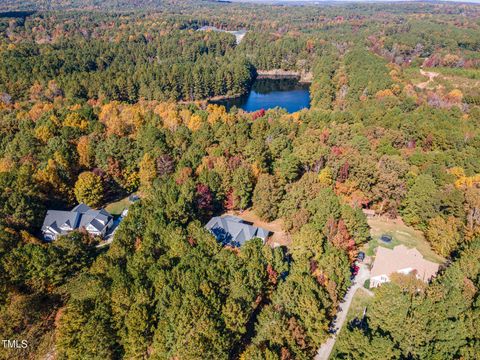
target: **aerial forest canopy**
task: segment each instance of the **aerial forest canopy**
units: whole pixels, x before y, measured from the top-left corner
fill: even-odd
[[[446,261],[437,277],[428,285],[403,276],[378,289],[366,315],[367,326],[346,328],[332,355],[335,359],[480,359],[480,6],[442,3],[361,4],[296,6],[255,5],[210,1],[52,1],[8,0],[0,3],[0,333],[6,339],[26,339],[29,347],[14,350],[0,347],[0,359],[52,358],[65,359],[312,359],[330,334],[339,304],[351,285],[352,266],[359,250],[371,237],[363,208],[389,218],[401,217],[404,223],[423,233],[433,252]],[[212,104],[210,100],[248,93],[259,72],[280,71],[310,76],[311,108],[290,114],[279,108],[249,113]],[[98,209],[133,194],[138,195],[107,247],[83,231],[74,231],[48,244],[41,240],[41,226],[48,209],[70,209],[81,202]],[[274,247],[254,238],[238,248],[223,246],[203,227],[213,215],[247,211],[265,222],[281,223],[286,242]],[[246,30],[240,41],[229,31]]]

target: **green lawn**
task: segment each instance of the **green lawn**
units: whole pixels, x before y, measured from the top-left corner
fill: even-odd
[[[128,209],[131,204],[131,203],[128,199],[130,195],[118,201],[110,203],[105,206],[105,210],[109,212],[111,214],[115,216],[117,216],[121,214],[124,209]]]
[[[368,312],[368,305],[372,302],[374,297],[369,294],[364,288],[359,288],[355,293],[344,323],[337,338],[336,343],[337,343],[339,338],[341,338],[345,331],[348,325],[355,317],[359,318],[363,317],[364,310],[366,307]],[[335,354],[335,350],[336,344],[333,349],[331,354],[330,359],[333,359],[332,355]]]
[[[376,217],[368,219],[369,226],[370,224],[372,240],[368,243],[368,247],[366,250],[367,255],[370,256],[374,255],[375,250],[379,245],[388,248],[392,248],[398,245],[402,244],[409,248],[416,248],[426,259],[434,262],[441,263],[445,261],[442,257],[438,255],[433,251],[421,232],[414,229],[401,223],[397,223],[390,220]],[[379,240],[382,234],[388,234],[392,236],[392,241],[389,245]]]
[[[369,305],[373,298],[370,294],[368,294],[366,290],[360,287],[355,293],[346,318],[346,322],[344,324],[345,327],[350,321],[356,317],[361,318],[363,315],[364,309]]]

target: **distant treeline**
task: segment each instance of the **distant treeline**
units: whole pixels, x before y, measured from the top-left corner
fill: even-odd
[[[247,59],[233,52],[235,40],[232,35],[220,33],[193,33],[175,32],[150,42],[140,35],[130,41],[110,42],[74,38],[47,45],[40,45],[33,43],[24,43],[16,45],[10,50],[5,51],[0,66],[0,92],[8,93],[14,100],[25,99],[26,96],[39,96],[31,93],[48,87],[49,81],[54,80],[57,92],[74,99],[104,98],[125,101],[136,101],[140,98],[163,100],[197,100],[219,95],[238,94],[246,91],[255,75],[254,68]]]

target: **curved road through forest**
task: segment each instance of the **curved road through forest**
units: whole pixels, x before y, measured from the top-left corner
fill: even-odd
[[[315,357],[314,360],[328,360],[331,353],[335,344],[336,338],[340,331],[346,319],[347,314],[354,295],[359,288],[363,287],[365,281],[370,278],[370,271],[366,264],[360,264],[358,273],[354,280],[353,284],[348,291],[345,296],[342,303],[340,303],[340,310],[337,314],[337,317],[335,323],[335,332],[333,336],[329,338],[326,342],[322,344]],[[367,291],[372,294],[368,289]]]

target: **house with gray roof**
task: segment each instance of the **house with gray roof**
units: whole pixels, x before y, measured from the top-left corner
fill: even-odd
[[[95,210],[84,204],[79,204],[70,211],[48,210],[42,226],[42,230],[43,236],[46,241],[53,241],[60,235],[64,235],[76,229],[84,229],[93,236],[98,236],[103,237],[106,233],[113,223],[113,217],[105,209]]]
[[[250,223],[245,221],[241,218],[229,215],[218,217],[214,217],[206,224],[205,228],[211,232],[219,242],[220,242],[224,245],[228,245],[236,247],[240,247],[247,241],[254,238],[260,238],[264,243],[270,234],[270,231],[259,227],[257,227]]]

